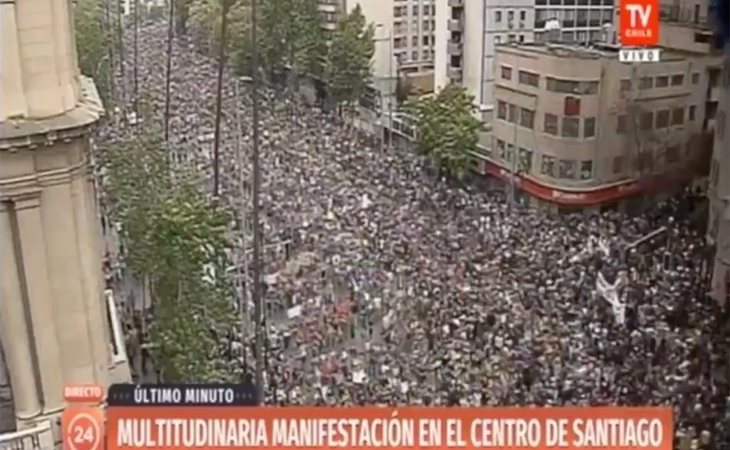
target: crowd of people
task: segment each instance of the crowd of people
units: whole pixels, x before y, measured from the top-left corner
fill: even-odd
[[[725,311],[707,297],[707,268],[704,238],[687,219],[691,201],[685,196],[674,198],[635,218],[612,211],[593,214],[556,215],[507,202],[501,193],[437,177],[408,145],[386,150],[338,116],[263,87],[260,113],[265,294],[267,325],[267,402],[281,404],[543,405],[670,405],[675,409],[678,435],[693,438],[699,447],[726,445],[728,378],[727,352],[730,348]],[[173,46],[170,140],[179,164],[196,168],[210,193],[213,176],[212,149],[217,85],[215,60],[198,51],[188,37],[177,36]],[[221,147],[221,197],[234,211],[250,210],[251,87],[225,71]],[[163,122],[165,97],[166,25],[148,22],[141,27],[138,52],[139,98],[148,110],[132,120],[132,58],[128,51],[125,80],[127,99],[122,120],[110,120],[97,139],[108,142],[132,138],[133,128]],[[252,267],[247,217],[232,226],[238,237],[232,248],[232,261]],[[241,336],[239,359],[252,365],[250,338]],[[641,238],[658,229],[666,230],[643,242]]]

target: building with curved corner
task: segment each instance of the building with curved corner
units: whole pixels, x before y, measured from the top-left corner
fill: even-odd
[[[63,385],[79,383],[96,383],[106,386],[113,382],[129,381],[130,375],[123,347],[115,330],[116,310],[105,294],[102,261],[102,236],[90,159],[90,135],[104,111],[93,81],[80,75],[73,31],[73,8],[71,0],[7,0],[0,3],[0,189],[0,342],[3,357],[0,361],[0,414],[12,413],[14,420],[4,421],[0,436],[0,448],[29,448],[36,440],[47,441],[50,431],[57,442],[57,417],[64,407]]]

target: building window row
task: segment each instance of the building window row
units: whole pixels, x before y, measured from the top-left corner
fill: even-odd
[[[657,88],[661,88],[683,86],[685,77],[684,74],[676,74],[672,75],[644,76],[639,78],[638,83],[638,90],[647,90]],[[620,88],[622,92],[631,91],[633,84],[631,79],[623,79],[620,83]],[[700,74],[696,72],[691,74],[691,83],[694,85],[698,84],[700,80]]]
[[[585,81],[560,79],[552,77],[546,77],[546,89],[551,92],[582,95],[592,95],[597,93],[599,83],[596,81]]]
[[[553,77],[546,77],[546,89],[551,92],[579,95],[593,95],[597,93],[599,84],[598,81],[589,81],[561,79]],[[520,70],[518,74],[518,83],[535,87],[539,87],[540,83],[540,78],[539,74],[523,70]],[[513,76],[513,67],[506,65],[502,65],[500,74],[502,79],[508,80],[512,80]]]
[[[495,22],[500,24],[503,20],[503,11],[499,10],[495,10]],[[512,23],[515,19],[515,11],[511,10],[507,10],[507,21]],[[525,10],[518,11],[520,21],[526,21],[527,17],[527,11]]]
[[[672,126],[681,126],[685,124],[685,121],[691,123],[697,120],[697,105],[691,105],[688,107],[679,107],[671,109],[665,109],[657,111],[641,111],[634,114],[621,114],[617,116],[616,133],[623,134],[633,128],[641,131],[660,130],[666,129]]]
[[[505,120],[511,123],[517,124],[523,127],[531,130],[534,129],[535,111],[530,109],[517,106],[518,105],[509,104],[499,99],[498,102],[497,115],[498,119]]]
[[[507,162],[513,171],[520,173],[530,173],[532,169],[533,151],[522,147],[518,148],[517,152],[515,152],[516,146],[499,139],[497,139],[497,149],[499,158]]]
[[[411,15],[416,16],[421,15],[421,11],[423,15],[435,15],[435,5],[424,5],[421,10],[418,5],[413,5],[411,9]],[[393,11],[394,17],[402,17],[408,15],[408,6],[394,6]]]
[[[630,169],[642,172],[652,172],[663,163],[668,166],[676,164],[681,161],[683,144],[675,144],[660,148],[655,151],[649,150],[640,152],[633,160],[631,167],[627,167],[626,163],[627,159],[625,155],[620,155],[613,158],[612,169],[614,174],[622,173],[625,169]],[[684,146],[688,155],[691,153],[691,143],[687,142]]]
[[[557,115],[548,113],[544,114],[543,132],[547,134],[569,138],[593,138],[596,134],[596,122],[594,117],[587,117],[583,118],[577,117],[562,117],[562,121]],[[583,132],[582,137],[580,132],[581,128],[581,120]],[[562,122],[562,126],[559,126],[559,122]]]
[[[536,6],[543,6],[547,5],[554,6],[559,6],[563,5],[567,6],[571,6],[575,5],[580,6],[614,6],[614,0],[536,0],[535,3]]]
[[[569,159],[558,159],[552,156],[546,155],[541,155],[541,162],[540,173],[551,178],[575,180],[575,179],[588,180],[593,177],[593,161],[589,160],[578,161]]]

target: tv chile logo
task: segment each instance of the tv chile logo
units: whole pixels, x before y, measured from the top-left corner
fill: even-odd
[[[658,0],[625,0],[621,2],[620,17],[620,38],[622,46],[633,47],[648,47],[656,45],[659,40],[659,5]]]

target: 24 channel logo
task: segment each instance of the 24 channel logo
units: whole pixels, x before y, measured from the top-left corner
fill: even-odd
[[[660,48],[651,48],[659,43],[659,0],[620,0],[619,25],[620,32],[619,39],[622,47],[619,51],[619,61],[628,63],[658,62],[660,58]]]

